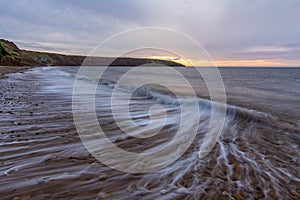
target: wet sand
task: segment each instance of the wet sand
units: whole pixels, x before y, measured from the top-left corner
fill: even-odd
[[[70,96],[45,92],[41,88],[47,84],[34,75],[26,74],[26,76],[18,75],[13,75],[8,78],[0,80],[0,97],[1,101],[0,116],[0,153],[0,199],[299,199],[300,188],[299,175],[299,160],[297,146],[292,146],[300,139],[294,127],[290,127],[289,134],[282,136],[281,130],[275,131],[270,137],[270,127],[268,123],[261,122],[259,126],[253,126],[253,122],[245,116],[224,133],[218,144],[207,158],[201,160],[197,159],[196,154],[199,144],[194,142],[187,152],[177,161],[169,167],[158,172],[143,174],[133,174],[117,171],[103,165],[90,155],[81,142],[76,131],[71,110],[71,101]],[[123,138],[113,141],[118,145],[133,151],[139,151],[139,144],[144,144],[139,140],[132,138]],[[113,125],[113,121],[109,118],[103,120],[104,126],[117,136],[119,130]],[[195,141],[200,141],[196,137]],[[257,134],[249,134],[253,132]]]
[[[0,79],[5,78],[6,75],[10,73],[23,72],[29,69],[33,68],[34,67],[22,66],[13,66],[15,67],[9,66],[0,66]]]

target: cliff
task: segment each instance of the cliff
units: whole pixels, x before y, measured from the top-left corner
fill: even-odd
[[[85,56],[69,55],[65,55],[53,53],[41,52],[32,51],[24,50],[19,49],[14,43],[0,38],[0,66],[44,66],[48,65],[61,66],[80,66],[85,59]],[[184,65],[171,61],[161,60],[155,59],[133,58],[129,58],[123,57],[119,58],[101,57],[90,57],[85,65],[96,66],[108,66],[106,65],[115,66],[138,66],[151,63],[164,65],[171,66],[182,66]]]

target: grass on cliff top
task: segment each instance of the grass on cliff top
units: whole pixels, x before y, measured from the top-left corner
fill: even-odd
[[[0,54],[1,56],[5,56],[9,55],[9,54],[5,49],[2,43],[4,42],[0,41]]]
[[[9,58],[14,59],[20,56],[19,50],[20,51],[17,46],[14,45],[14,44],[7,41],[3,40],[0,39],[0,55],[4,57],[4,56],[11,57]]]

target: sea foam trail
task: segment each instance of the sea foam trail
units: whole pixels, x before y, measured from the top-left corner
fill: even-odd
[[[209,194],[203,195],[204,191],[209,191],[216,185],[221,185],[218,195],[222,196],[238,194],[246,198],[281,198],[297,194],[297,184],[299,184],[299,178],[297,175],[297,166],[300,162],[296,159],[299,155],[299,146],[294,141],[299,141],[299,137],[297,127],[291,128],[288,123],[278,121],[277,117],[267,113],[263,112],[231,105],[226,105],[227,109],[226,122],[221,136],[218,141],[216,146],[208,156],[202,160],[197,160],[197,153],[201,145],[203,145],[204,137],[208,127],[213,103],[218,103],[199,98],[198,103],[202,114],[199,125],[198,133],[193,144],[183,158],[169,167],[160,171],[165,175],[163,179],[170,180],[171,185],[166,189],[161,185],[161,192],[169,194],[165,196],[171,198],[174,190],[181,194],[190,195],[199,197],[204,196],[214,198],[216,194]],[[178,109],[180,106],[178,99],[164,91],[162,93],[150,88],[140,88],[134,96],[132,105],[140,105],[142,110],[146,104],[160,103],[172,110],[171,116],[175,118],[179,113]],[[175,120],[171,120],[165,125],[173,129],[166,129],[165,133],[172,132],[177,125]],[[159,146],[166,141],[153,139],[148,142],[152,144],[157,142]],[[142,179],[146,182],[158,182],[158,180],[152,180],[146,175]],[[191,100],[184,95],[182,103],[189,104]],[[137,120],[147,117],[147,111],[144,115],[135,116]],[[293,186],[288,186],[284,189],[282,183],[293,183]],[[174,179],[167,178],[171,174],[177,174]],[[276,153],[279,147],[283,149],[282,153]],[[193,111],[191,110],[188,116],[193,116]],[[292,156],[286,155],[285,152],[290,152]],[[130,86],[124,86],[124,92]],[[293,166],[289,166],[292,162],[296,162]],[[145,182],[140,185],[147,185]],[[220,103],[219,106],[225,106]]]
[[[300,161],[299,140],[299,126],[285,121],[277,120],[277,116],[266,113],[235,106],[227,105],[227,112],[225,124],[221,136],[210,153],[202,159],[198,159],[198,151],[202,144],[209,125],[212,102],[202,99],[197,100],[201,112],[197,134],[188,150],[175,162],[156,172],[141,174],[128,173],[112,169],[99,162],[87,151],[77,135],[72,116],[71,97],[74,77],[74,73],[59,75],[60,68],[47,68],[42,70],[36,69],[28,73],[11,76],[8,80],[0,81],[6,87],[1,87],[1,98],[7,98],[1,101],[4,115],[0,120],[2,134],[1,135],[1,171],[0,194],[3,199],[11,199],[17,196],[21,197],[44,198],[70,198],[74,197],[91,199],[97,197],[111,199],[155,199],[159,198],[168,199],[221,199],[225,198],[264,199],[299,199],[299,193],[300,177],[298,172]],[[111,94],[115,86],[114,80],[105,80],[100,82],[97,89],[95,106],[99,122],[109,140],[122,149],[137,153],[141,152],[154,151],[165,146],[169,141],[173,139],[178,128],[181,114],[180,105],[173,95],[158,91],[154,88],[143,88],[132,95],[130,102],[130,110],[131,118],[122,118],[123,123],[131,119],[141,127],[146,127],[150,123],[149,111],[153,105],[160,104],[165,109],[153,108],[152,113],[157,123],[165,123],[163,127],[158,134],[148,138],[139,138],[126,135],[116,124],[111,108]],[[138,135],[143,130],[130,126],[131,131]],[[191,110],[183,114],[187,117],[192,117],[195,113]],[[88,121],[83,121],[86,125],[85,129],[93,129]],[[187,96],[182,96],[187,101],[181,101],[189,106],[190,100]],[[114,157],[114,153],[107,151],[107,155]],[[82,80],[94,84],[93,80],[86,80]]]

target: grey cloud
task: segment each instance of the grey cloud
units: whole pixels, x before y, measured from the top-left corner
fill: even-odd
[[[136,27],[153,26],[174,29],[189,35],[203,45],[213,57],[243,58],[247,57],[279,57],[289,59],[299,57],[298,45],[300,40],[300,26],[298,22],[300,18],[300,0],[254,0],[250,1],[244,0],[212,0],[208,1],[190,0],[158,0],[146,1],[130,0],[126,1],[108,0],[99,1],[95,0],[82,1],[78,0],[21,0],[17,1],[1,0],[0,8],[1,37],[20,41],[22,46],[26,47],[26,43],[37,43],[46,42],[58,44],[67,44],[74,49],[69,50],[85,53],[95,45],[113,34]],[[267,45],[279,46],[295,49],[288,52],[263,52],[258,56],[258,52],[245,53],[244,50]],[[27,44],[28,49],[33,47]]]

